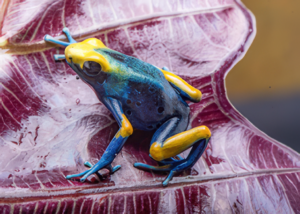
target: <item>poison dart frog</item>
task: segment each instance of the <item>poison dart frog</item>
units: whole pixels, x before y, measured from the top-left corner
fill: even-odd
[[[59,41],[48,35],[44,36],[45,41],[54,43],[65,47],[65,55],[54,55],[54,60],[66,60],[67,64],[77,73],[81,80],[91,86],[94,90],[98,98],[110,111],[116,120],[120,128],[113,138],[100,159],[95,165],[85,161],[85,166],[90,167],[90,169],[79,174],[65,176],[67,180],[76,177],[81,177],[80,181],[83,182],[91,175],[95,173],[101,178],[101,175],[98,171],[104,168],[108,169],[112,174],[122,167],[119,165],[112,167],[112,162],[122,148],[128,137],[132,135],[135,129],[150,131],[155,131],[151,141],[149,153],[150,157],[159,163],[158,166],[153,166],[142,163],[135,163],[134,167],[145,170],[161,171],[170,173],[162,183],[166,187],[174,175],[193,166],[201,156],[207,147],[211,134],[209,128],[205,126],[200,126],[187,130],[189,120],[190,108],[186,101],[197,102],[201,100],[202,94],[199,90],[191,86],[181,78],[170,72],[168,68],[164,67],[161,69],[155,66],[134,57],[126,55],[108,48],[99,40],[95,38],[87,39],[81,42],[76,42],[72,37],[68,29],[64,27],[63,31],[70,42]],[[182,158],[179,154],[190,148],[192,148],[186,158]]]

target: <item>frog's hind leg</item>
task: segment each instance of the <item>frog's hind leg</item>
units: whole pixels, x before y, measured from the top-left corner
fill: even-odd
[[[193,146],[188,156],[185,160],[178,164],[170,171],[170,173],[163,183],[163,186],[167,186],[170,180],[171,180],[175,173],[177,173],[189,168],[191,168],[198,160],[201,156],[205,150],[208,144],[210,138],[206,138],[208,139],[201,139],[196,142]],[[196,129],[201,127],[202,126],[195,128]],[[173,165],[175,165],[174,163]]]
[[[146,164],[140,163],[135,163],[134,166],[140,169],[148,170],[161,171],[168,171],[170,172],[168,176],[163,183],[163,186],[167,186],[169,182],[175,174],[184,170],[192,167],[197,161],[201,156],[205,150],[209,141],[211,134],[209,129],[205,126],[201,126],[185,131],[187,121],[180,120],[179,118],[172,118],[163,124],[156,132],[153,137],[151,142],[150,153],[151,157],[155,160],[165,164],[164,166],[151,166]],[[187,158],[184,159],[182,158],[178,160],[172,157],[176,156],[191,147],[192,148]],[[170,159],[171,157],[172,161],[168,161],[165,159]]]

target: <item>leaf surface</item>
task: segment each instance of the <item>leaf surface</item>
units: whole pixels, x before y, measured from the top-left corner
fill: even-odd
[[[239,212],[252,213],[300,213],[299,201],[300,181],[300,157],[298,153],[262,133],[236,111],[227,98],[224,79],[229,70],[243,57],[255,35],[255,18],[239,1],[230,0],[146,1],[122,1],[68,0],[46,1],[27,0],[23,1],[8,1],[2,0],[0,16],[1,35],[0,42],[2,49],[0,60],[0,144],[1,148],[0,165],[0,212],[7,213],[69,213],[73,212],[100,213],[143,213],[184,213],[212,212],[217,213]],[[191,103],[190,127],[205,125],[211,129],[212,137],[208,148],[192,169],[174,177],[167,188],[162,187],[161,182],[167,175],[138,170],[132,166],[136,161],[156,165],[149,157],[149,145],[152,133],[137,131],[132,135],[112,164],[123,166],[120,170],[103,181],[98,181],[94,176],[84,183],[66,180],[64,176],[85,170],[83,164],[86,160],[96,164],[119,127],[108,110],[100,103],[91,89],[80,80],[76,80],[74,72],[63,62],[55,62],[52,54],[63,53],[63,49],[43,43],[44,34],[49,34],[60,39],[64,38],[61,31],[64,26],[68,27],[77,41],[92,37],[100,38],[109,48],[136,57],[159,67],[167,66],[176,74],[180,76],[203,93],[203,100],[199,103]]]

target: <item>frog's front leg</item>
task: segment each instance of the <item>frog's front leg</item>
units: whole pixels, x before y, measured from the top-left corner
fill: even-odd
[[[75,177],[79,177],[84,176],[79,181],[84,182],[89,175],[96,173],[101,179],[101,175],[97,172],[104,168],[108,169],[112,174],[122,166],[118,165],[112,168],[111,164],[114,159],[121,150],[128,137],[133,133],[133,129],[131,124],[126,117],[123,112],[120,102],[114,99],[110,98],[104,98],[100,101],[102,101],[106,107],[110,110],[117,121],[120,127],[120,128],[110,143],[99,161],[93,166],[88,162],[85,163],[86,166],[91,167],[91,169],[79,174],[70,175],[66,176],[66,179],[70,179]]]
[[[66,27],[64,27],[62,31],[64,32],[67,37],[69,41],[70,42],[66,42],[54,39],[53,37],[47,34],[45,35],[44,39],[45,41],[60,45],[66,47],[71,44],[73,43],[77,43],[76,40],[74,40],[70,33],[68,28]],[[56,60],[61,60],[65,59],[65,55],[63,54],[64,55],[59,54],[55,54],[54,57],[55,60],[58,61]]]
[[[208,144],[211,134],[209,129],[205,126],[201,126],[185,131],[184,130],[187,124],[186,120],[175,117],[170,119],[161,126],[156,132],[151,142],[150,153],[151,157],[155,160],[161,162],[165,166],[151,166],[146,164],[140,163],[135,163],[134,166],[140,169],[148,170],[161,171],[165,171],[170,173],[163,183],[163,186],[167,186],[169,182],[175,174],[192,167],[197,161],[200,158]],[[177,160],[171,158],[177,155],[184,151],[192,146],[192,148],[187,158]],[[166,159],[172,159],[172,161],[166,161]]]

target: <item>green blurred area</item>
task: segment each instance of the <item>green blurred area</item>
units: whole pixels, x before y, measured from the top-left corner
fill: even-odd
[[[300,0],[261,0],[257,1],[249,0],[244,0],[243,2],[252,12],[255,15],[257,23],[257,34],[255,39],[244,59],[240,62],[231,70],[226,79],[228,94],[231,99],[244,99],[267,96],[274,96],[283,95],[291,93],[300,92],[300,5]]]
[[[237,109],[255,125],[270,136],[291,147],[300,152],[300,48],[300,0],[261,0],[257,1],[249,0],[244,0],[243,3],[252,11],[256,18],[257,26],[257,34],[255,39],[247,54],[229,73],[226,79],[226,84],[228,95],[230,100]]]

